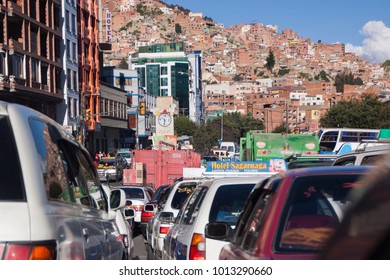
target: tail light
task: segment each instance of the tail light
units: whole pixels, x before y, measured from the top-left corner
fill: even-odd
[[[160,226],[159,231],[160,234],[167,234],[169,232],[170,226]]]
[[[39,244],[23,243],[4,243],[0,245],[0,256],[2,255],[4,260],[52,260],[56,259],[56,242],[50,242],[48,243]]]
[[[142,205],[132,205],[128,207],[131,208],[135,210],[136,211],[143,211],[144,206]]]
[[[206,247],[205,238],[203,234],[194,233],[192,238],[191,243],[189,255],[189,259],[192,260],[204,260],[205,258],[205,251]]]
[[[141,222],[146,222],[150,220],[150,218],[152,218],[154,214],[153,212],[147,212],[143,211],[141,215]]]

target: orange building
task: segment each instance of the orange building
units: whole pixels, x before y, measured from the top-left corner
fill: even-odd
[[[85,123],[85,127],[88,132],[88,137],[85,137],[85,132],[82,132],[83,141],[87,148],[91,148],[93,144],[91,142],[93,138],[93,131],[100,129],[100,97],[99,74],[100,70],[99,55],[98,29],[99,25],[98,12],[98,1],[90,0],[77,0],[78,30],[78,34],[79,76],[80,102],[80,112],[84,117]]]

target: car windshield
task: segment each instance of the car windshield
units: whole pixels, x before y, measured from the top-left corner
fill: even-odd
[[[359,186],[357,182],[362,174],[329,174],[327,175],[305,176],[294,180],[291,187],[291,195],[288,200],[284,209],[276,243],[277,247],[280,251],[309,252],[317,251],[323,248],[329,238],[342,219],[346,210],[350,204],[349,195],[350,190]]]
[[[132,157],[131,156],[131,154],[129,153],[119,153],[118,152],[117,157],[128,158]]]
[[[126,195],[126,199],[143,199],[145,198],[143,190],[139,188],[123,188],[123,191],[124,189]]]
[[[99,164],[98,167],[103,168],[101,167],[115,166],[116,164],[115,160],[101,160],[100,162],[99,160]]]

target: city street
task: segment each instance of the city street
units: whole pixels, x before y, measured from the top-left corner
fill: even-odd
[[[141,232],[136,227],[135,230],[133,234],[134,245],[134,249],[133,260],[146,260],[147,258],[147,253],[145,247],[144,239]]]

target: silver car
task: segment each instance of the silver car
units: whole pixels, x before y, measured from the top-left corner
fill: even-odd
[[[111,205],[104,193],[91,158],[87,150],[81,145],[57,123],[43,114],[24,106],[0,101],[0,152],[1,156],[0,167],[0,255],[2,259],[16,259],[20,260],[39,259],[123,259],[125,255],[125,249],[123,243],[118,237],[115,225],[109,218],[109,207],[113,210],[122,208],[125,204],[125,197],[120,194],[117,202]],[[92,192],[95,198],[91,197]]]

